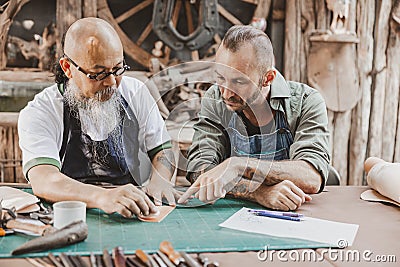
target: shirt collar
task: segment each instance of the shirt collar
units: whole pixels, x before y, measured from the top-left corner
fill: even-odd
[[[271,90],[270,95],[271,93],[270,100],[270,106],[275,110],[281,109],[280,108],[280,98],[287,98],[291,97],[290,90],[290,89],[285,79],[282,75],[277,69],[276,72],[276,76],[271,85]]]

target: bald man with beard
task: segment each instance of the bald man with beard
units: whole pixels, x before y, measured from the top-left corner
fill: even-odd
[[[125,63],[122,44],[115,30],[106,21],[96,18],[84,18],[73,23],[67,31],[63,43],[63,53],[56,70],[56,84],[43,90],[21,111],[18,124],[18,129],[23,157],[23,168],[24,174],[31,184],[34,194],[51,202],[66,200],[77,200],[85,202],[88,208],[98,208],[108,213],[116,212],[126,217],[156,212],[155,204],[160,205],[163,197],[173,206],[181,194],[174,189],[170,181],[174,172],[175,164],[169,136],[155,103],[144,84],[137,80],[123,75],[130,67]],[[153,166],[150,177],[140,177],[140,166],[139,151],[146,152]],[[100,184],[120,185],[112,189],[96,186]],[[146,194],[154,198],[155,205]]]

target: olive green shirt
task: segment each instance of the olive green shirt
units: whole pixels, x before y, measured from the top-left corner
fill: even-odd
[[[289,154],[290,160],[303,160],[308,162],[320,173],[323,180],[320,191],[322,191],[328,176],[328,167],[330,159],[328,123],[326,106],[324,100],[318,91],[304,84],[288,81],[278,72],[271,86],[270,97],[269,102],[271,109],[284,112],[291,132],[293,136],[294,141],[290,148]],[[201,108],[198,121],[194,127],[195,131],[192,144],[188,152],[188,179],[190,179],[191,173],[196,173],[203,169],[208,170],[218,165],[230,156],[230,145],[229,136],[225,130],[232,115],[232,111],[228,110],[225,104],[222,100],[220,91],[218,86],[214,85],[207,91],[202,99]]]

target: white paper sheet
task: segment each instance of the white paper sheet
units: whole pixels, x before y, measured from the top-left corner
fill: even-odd
[[[248,208],[243,208],[219,225],[219,226],[232,229],[254,233],[264,234],[274,236],[304,239],[333,245],[333,246],[342,248],[352,245],[358,230],[358,225],[337,222],[319,219],[304,216],[304,221],[298,222],[259,216],[250,213]]]

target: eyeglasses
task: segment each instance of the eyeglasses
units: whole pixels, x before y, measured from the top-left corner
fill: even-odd
[[[71,59],[66,55],[64,53],[64,57],[66,57],[77,69],[78,70],[87,76],[89,79],[99,81],[106,79],[107,77],[111,75],[118,76],[122,75],[124,72],[130,69],[130,66],[126,64],[125,60],[123,60],[123,66],[118,68],[114,71],[110,72],[106,72],[104,71],[94,74],[90,74],[85,71]]]

